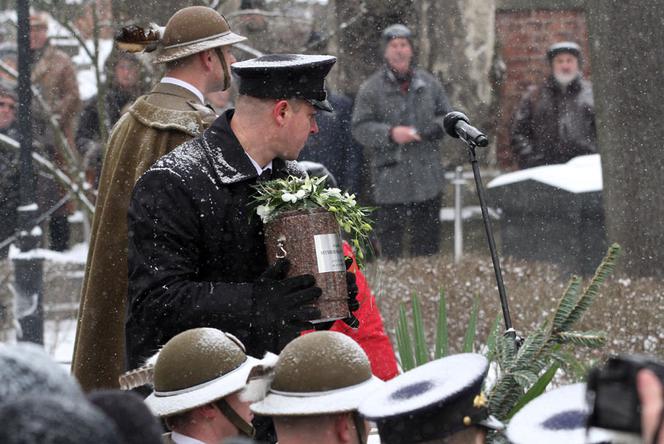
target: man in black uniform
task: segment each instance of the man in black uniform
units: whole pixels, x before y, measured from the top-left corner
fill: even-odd
[[[294,162],[310,134],[318,132],[315,116],[317,110],[332,111],[325,98],[324,79],[337,59],[331,56],[269,55],[232,65],[232,70],[240,78],[239,94],[235,110],[228,110],[201,136],[180,146],[162,158],[142,176],[135,186],[128,213],[129,242],[128,247],[129,281],[126,332],[128,366],[133,369],[177,333],[194,327],[214,327],[234,334],[246,345],[248,355],[261,356],[267,351],[276,352],[310,325],[307,321],[321,314],[312,304],[322,292],[311,275],[286,278],[288,262],[283,260],[269,268],[264,246],[263,224],[250,205],[256,182],[268,175],[274,178],[305,174]]]

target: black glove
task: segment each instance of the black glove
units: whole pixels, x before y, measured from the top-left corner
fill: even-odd
[[[285,342],[281,336],[288,335],[296,338],[300,331],[312,328],[310,320],[320,318],[321,314],[319,309],[313,305],[323,291],[315,285],[315,278],[311,275],[303,275],[291,277],[286,277],[290,264],[289,259],[278,259],[276,263],[267,269],[257,280],[253,285],[253,294],[252,319],[256,332],[261,335],[268,335],[275,334],[280,337],[279,343]]]
[[[357,296],[359,291],[356,281],[355,274],[347,271],[346,273],[346,277],[348,293],[348,305],[350,316],[342,320],[350,327],[355,329],[359,327],[360,323],[353,313],[360,308],[360,304],[357,300]],[[349,270],[353,263],[353,259],[350,257],[345,258],[346,269]]]
[[[346,271],[347,293],[348,299],[347,301],[350,314],[347,318],[341,320],[353,329],[358,328],[360,324],[358,319],[352,314],[359,309],[360,305],[359,301],[357,301],[357,296],[359,291],[354,273]],[[333,325],[335,321],[327,321],[314,324],[314,328],[317,330],[328,330]],[[346,256],[345,263],[347,270],[352,266],[353,262],[352,258]]]

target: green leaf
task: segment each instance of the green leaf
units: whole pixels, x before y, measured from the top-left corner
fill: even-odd
[[[447,313],[445,291],[441,288],[440,290],[439,307],[438,317],[436,327],[436,343],[435,347],[434,358],[437,359],[448,355],[449,351],[448,326],[447,317]]]
[[[486,356],[487,360],[491,361],[494,359],[496,352],[496,339],[499,334],[500,323],[501,319],[501,314],[499,313],[494,320],[494,321],[490,330],[490,333],[487,339],[487,351]]]
[[[413,317],[413,327],[415,343],[415,360],[417,366],[422,365],[429,361],[429,350],[425,340],[424,329],[424,325],[421,308],[419,297],[414,292],[411,298]]]
[[[463,353],[469,353],[473,352],[473,346],[475,341],[477,321],[479,309],[479,296],[476,296],[474,300],[471,314],[464,338]]]
[[[414,357],[413,356],[412,343],[410,338],[408,321],[407,319],[405,307],[401,302],[399,310],[399,318],[397,324],[396,337],[397,335],[397,346],[399,354],[399,358],[402,369],[404,372],[410,370],[415,367]]]
[[[508,418],[512,418],[518,411],[531,401],[542,394],[553,378],[559,368],[559,364],[552,364],[547,371],[542,374],[539,378],[518,401],[514,407],[510,411],[507,416]]]

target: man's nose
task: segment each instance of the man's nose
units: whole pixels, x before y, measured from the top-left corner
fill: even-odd
[[[315,118],[313,118],[311,127],[310,134],[317,134],[319,131],[319,129]]]

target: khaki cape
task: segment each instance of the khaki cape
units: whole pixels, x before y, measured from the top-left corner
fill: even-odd
[[[133,187],[140,176],[162,156],[184,142],[197,136],[213,122],[216,116],[212,110],[202,105],[196,95],[184,88],[171,84],[159,83],[150,93],[137,99],[115,126],[109,140],[101,174],[82,291],[72,369],[74,374],[85,391],[119,387],[118,376],[125,371],[125,348],[124,329],[127,293],[127,210]]]

